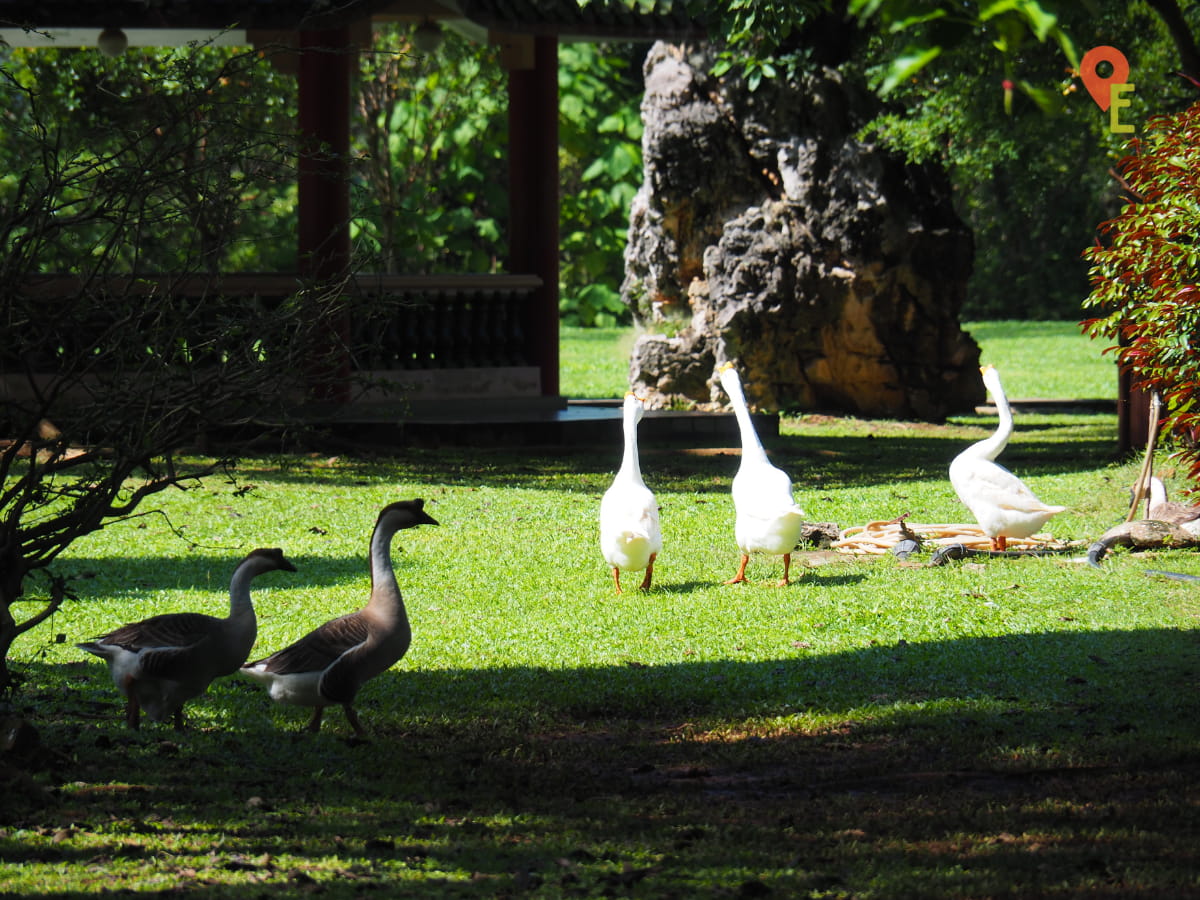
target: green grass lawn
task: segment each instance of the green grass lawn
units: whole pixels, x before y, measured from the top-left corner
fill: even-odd
[[[235,479],[162,495],[163,509],[80,540],[60,564],[76,597],[15,648],[13,663],[24,681],[13,702],[42,734],[26,778],[0,767],[0,889],[20,897],[199,890],[216,897],[632,897],[970,898],[1200,895],[1200,717],[1196,716],[1200,603],[1196,585],[1147,575],[1148,568],[1200,574],[1200,563],[1190,551],[1112,552],[1099,570],[1079,562],[1082,547],[1123,517],[1137,462],[1114,457],[1115,415],[1023,414],[1003,459],[1046,500],[1070,506],[1046,530],[1083,546],[1067,556],[957,562],[932,568],[927,550],[912,560],[806,554],[799,580],[778,589],[779,561],[752,561],[749,585],[724,586],[737,565],[729,484],[738,462],[733,448],[690,450],[642,442],[642,469],[661,506],[665,543],[651,591],[616,595],[597,547],[597,505],[619,462],[619,442],[598,448],[404,449],[385,457],[284,456],[243,461]],[[273,651],[319,622],[361,606],[369,590],[365,545],[379,507],[417,495],[441,524],[400,533],[393,558],[415,631],[409,655],[362,690],[357,707],[373,738],[358,742],[335,708],[318,736],[301,733],[306,711],[275,707],[254,684],[224,679],[189,707],[189,731],[148,724],[133,734],[121,725],[121,702],[102,665],[72,645],[119,623],[177,609],[223,613],[233,564],[253,546],[281,546],[299,571],[264,576],[253,592],[260,624],[256,655]],[[995,427],[995,417],[967,415],[941,425],[810,416],[791,419],[769,444],[773,460],[791,474],[809,519],[847,526],[908,513],[912,522],[966,521],[945,475],[954,454]],[[1030,396],[1060,394],[1033,380]]]
[[[1005,322],[966,323],[963,327],[981,345],[981,362],[995,364],[1004,375],[1005,387],[1013,399],[1115,399],[1117,391],[1115,366],[1111,355],[1103,355],[1104,345],[1083,335],[1075,322]],[[590,329],[563,327],[561,345],[561,388],[565,396],[576,398],[601,398],[620,397],[628,387],[629,354],[637,334],[633,328]]]

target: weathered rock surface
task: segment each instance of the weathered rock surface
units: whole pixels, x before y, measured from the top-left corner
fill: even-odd
[[[937,419],[984,402],[977,344],[959,327],[958,318],[973,257],[972,235],[952,209],[948,187],[936,169],[915,166],[856,139],[871,103],[830,70],[813,71],[788,84],[765,81],[752,93],[739,81],[710,78],[711,51],[701,47],[657,44],[646,58],[644,184],[633,205],[622,295],[647,333],[636,343],[630,369],[633,386],[654,406],[727,404],[714,372],[726,360],[739,365],[751,404],[773,409],[823,410],[862,415]]]

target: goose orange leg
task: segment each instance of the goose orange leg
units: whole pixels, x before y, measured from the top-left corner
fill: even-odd
[[[612,570],[613,581],[615,586],[615,592],[618,594],[623,594],[620,583],[620,571],[618,567],[614,566]]]
[[[354,730],[357,736],[364,739],[368,737],[366,730],[362,725],[356,712],[348,703],[343,706],[348,721]]]
[[[739,568],[736,575],[731,579],[723,583],[728,585],[746,582],[745,572],[749,559],[749,555],[742,553]]]
[[[991,550],[1002,552],[1006,551],[1007,545],[1006,536],[1002,535],[991,538]]]
[[[127,703],[126,714],[126,725],[131,729],[138,730],[140,726],[140,707],[136,698],[130,696]]]
[[[789,580],[790,560],[791,554],[786,552],[783,556],[783,575],[782,579],[777,585],[782,587],[786,586],[790,583]]]
[[[650,556],[645,576],[640,586],[643,591],[650,589],[652,578],[653,568],[657,553],[652,553]]]
[[[127,704],[125,717],[127,726],[131,729],[138,730],[140,726],[140,705],[134,692],[135,680],[133,676],[127,676],[124,681],[123,688],[127,698]]]

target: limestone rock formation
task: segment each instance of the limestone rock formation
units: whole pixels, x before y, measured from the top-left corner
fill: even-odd
[[[727,402],[714,374],[726,360],[738,363],[752,404],[771,409],[822,410],[869,416],[939,419],[983,402],[978,346],[957,324],[973,256],[972,235],[952,209],[948,187],[938,170],[911,165],[855,138],[872,103],[831,69],[812,70],[790,83],[766,80],[752,93],[739,80],[710,77],[711,49],[659,43],[646,59],[644,183],[633,205],[622,295],[647,333],[638,339],[631,364],[631,384],[654,406],[724,406]]]

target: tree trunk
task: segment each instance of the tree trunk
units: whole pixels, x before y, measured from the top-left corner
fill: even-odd
[[[1147,0],[1147,4],[1160,16],[1176,46],[1183,74],[1200,83],[1200,49],[1192,32],[1176,0]]]

